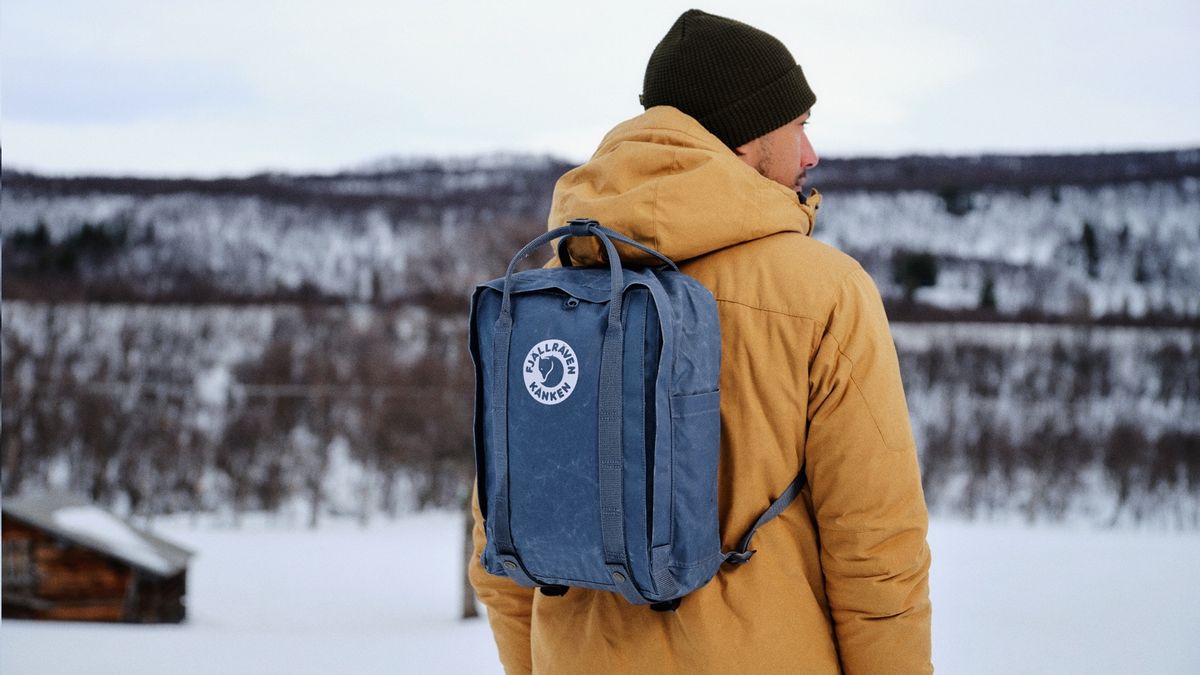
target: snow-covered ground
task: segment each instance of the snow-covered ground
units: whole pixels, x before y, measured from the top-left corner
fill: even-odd
[[[221,673],[484,673],[501,672],[485,620],[457,621],[462,525],[458,513],[416,514],[391,522],[379,519],[364,529],[349,521],[328,520],[317,532],[249,517],[238,530],[209,524],[191,525],[186,518],[158,520],[156,532],[198,552],[190,568],[187,623],[176,626],[137,626],[4,621],[0,627],[0,671],[7,675],[54,673]],[[942,673],[1200,673],[1200,582],[1200,537],[1190,533],[977,523],[938,519],[931,526],[935,667]]]

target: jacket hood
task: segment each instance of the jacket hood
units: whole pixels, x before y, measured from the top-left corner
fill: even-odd
[[[551,230],[574,218],[591,218],[680,262],[740,243],[782,232],[811,233],[820,196],[814,189],[803,205],[794,191],[759,174],[693,118],[671,106],[657,106],[612,128],[589,161],[561,176],[555,187],[548,224]],[[603,261],[598,240],[576,238],[567,243],[574,262],[587,265]],[[630,247],[616,244],[624,261],[645,264],[654,259]]]

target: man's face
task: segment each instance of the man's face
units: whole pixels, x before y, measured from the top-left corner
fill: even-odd
[[[805,126],[811,113],[809,110],[789,123],[751,141],[737,148],[736,152],[743,161],[766,177],[799,192],[802,188],[806,178],[806,172],[817,165],[818,157],[807,136]]]

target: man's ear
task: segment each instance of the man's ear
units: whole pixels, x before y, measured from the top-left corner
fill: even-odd
[[[758,157],[761,138],[757,138],[733,149],[735,154],[746,163],[752,166],[756,166]]]

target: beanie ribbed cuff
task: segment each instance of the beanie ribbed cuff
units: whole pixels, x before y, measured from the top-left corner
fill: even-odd
[[[703,126],[733,149],[787,124],[811,109],[817,100],[805,77],[799,64],[780,77],[747,97],[738,100],[723,108],[697,119]]]

